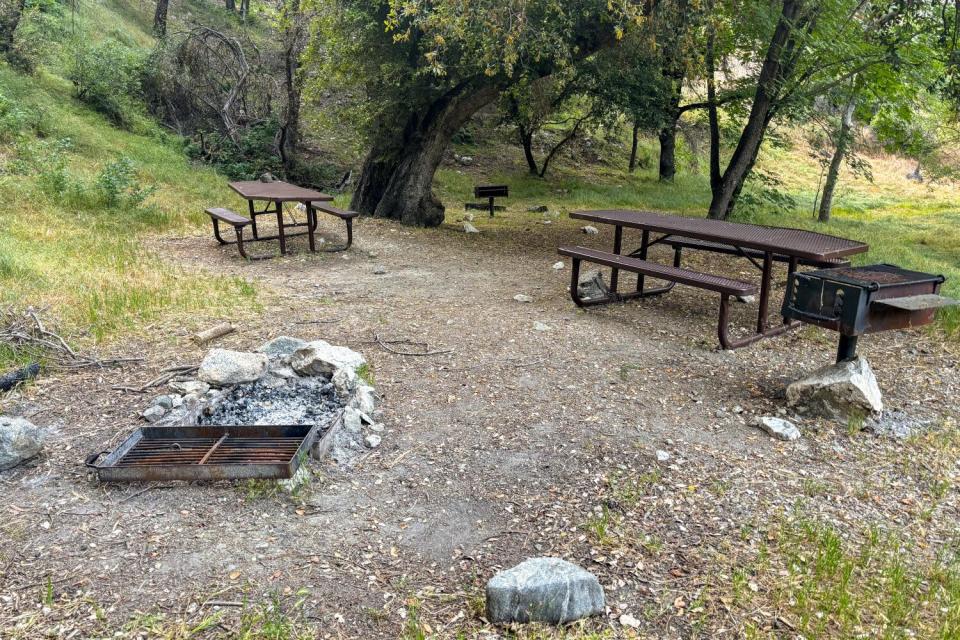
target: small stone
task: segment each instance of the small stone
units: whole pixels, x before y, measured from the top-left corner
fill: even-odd
[[[353,433],[359,433],[361,429],[362,421],[360,412],[351,407],[346,407],[343,412],[343,426],[346,431]]]
[[[664,450],[656,450],[656,459],[660,462],[664,462],[668,461],[671,457],[670,453]]]
[[[282,366],[272,367],[269,372],[274,376],[285,379],[290,379],[297,378],[298,374],[288,365],[284,365]]]
[[[522,303],[532,303],[534,299],[530,296],[525,294],[517,294],[512,298],[516,301]]]
[[[213,386],[226,386],[256,381],[266,372],[268,361],[267,354],[239,352],[222,349],[213,349],[206,356],[199,367],[198,374],[199,379]]]
[[[578,295],[583,299],[587,300],[606,297],[610,292],[608,287],[604,281],[602,273],[597,271],[585,275],[587,276],[578,283]]]
[[[621,626],[632,628],[639,628],[641,624],[641,621],[630,614],[625,613],[619,616],[618,620]]]
[[[563,261],[558,261],[551,266],[555,270],[560,270],[564,269],[565,265]]]
[[[370,430],[375,431],[373,432],[381,433],[385,430],[385,426],[381,423],[375,423],[369,426]]]
[[[536,331],[547,331],[552,330],[550,326],[544,323],[535,320],[533,326]]]
[[[370,449],[374,449],[378,447],[381,443],[381,436],[374,434],[368,434],[364,439],[364,443],[366,447]]]
[[[147,422],[152,423],[156,422],[165,416],[168,410],[159,405],[151,405],[141,412],[141,415]]]
[[[376,275],[383,275],[387,273],[387,269],[384,265],[379,265],[374,268],[373,273]]]
[[[785,419],[774,417],[761,417],[755,422],[756,426],[760,428],[770,435],[780,440],[787,441],[793,441],[801,438],[801,433],[795,424]]]
[[[309,343],[292,354],[290,362],[293,369],[301,375],[331,375],[341,368],[351,368],[355,370],[367,363],[365,359],[361,354],[346,347],[332,345],[324,340],[318,340]]]
[[[603,590],[596,577],[578,566],[559,558],[541,557],[527,560],[516,566],[496,574],[486,585],[486,605],[487,619],[494,624],[541,622],[561,624],[603,613],[606,609]]]
[[[465,233],[472,234],[476,234],[480,231],[475,227],[468,221],[463,221],[463,229]]]
[[[282,359],[287,359],[296,351],[306,346],[307,342],[298,338],[287,336],[279,336],[260,346],[256,352],[263,353],[273,358]]]
[[[591,225],[587,225],[582,227],[581,226],[581,231],[588,235],[595,235],[599,234],[599,230],[595,227]]]
[[[173,408],[173,401],[170,395],[160,395],[155,398],[151,404],[157,406],[162,407],[166,411],[167,411]]]
[[[197,380],[187,380],[185,381],[177,381],[171,382],[169,386],[174,390],[185,395],[193,394],[199,396],[201,396],[209,391],[210,387],[207,383]]]
[[[474,214],[469,212],[464,214],[463,220],[468,222],[472,222],[474,219]]]
[[[544,205],[538,205],[536,206],[531,206],[526,209],[527,212],[532,213],[544,213],[549,210],[548,206]]]
[[[740,414],[744,412],[744,411],[743,407],[739,405],[735,405],[732,409],[733,414]]]
[[[29,421],[21,417],[5,416],[0,416],[0,470],[10,469],[39,454],[42,448],[45,435],[44,431]]]
[[[358,384],[351,403],[356,408],[363,414],[371,415],[375,411],[377,402],[374,388],[361,380]]]
[[[792,383],[786,388],[787,405],[808,414],[832,419],[845,420],[857,415],[864,417],[882,412],[883,406],[881,393],[874,374],[866,358],[860,356],[853,360],[826,366],[799,380]]]
[[[357,387],[360,381],[359,377],[354,369],[350,367],[343,367],[336,370],[332,378],[337,394],[342,397],[348,397]]]
[[[748,295],[744,296],[737,296],[736,299],[740,302],[746,304],[752,304],[757,298],[753,295]]]

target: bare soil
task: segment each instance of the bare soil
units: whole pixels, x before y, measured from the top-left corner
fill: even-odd
[[[138,423],[137,413],[153,397],[111,390],[114,385],[150,380],[163,366],[197,363],[205,351],[188,341],[191,331],[217,318],[170,318],[110,347],[119,354],[146,356],[143,366],[47,376],[4,407],[54,431],[41,457],[0,477],[0,637],[102,637],[150,637],[224,613],[200,638],[237,632],[242,607],[273,603],[311,637],[388,638],[408,634],[412,624],[436,637],[491,637],[499,631],[482,621],[482,587],[491,574],[533,555],[559,555],[596,573],[606,588],[610,615],[581,627],[619,637],[679,638],[738,635],[748,623],[789,634],[790,621],[777,611],[745,610],[703,597],[729,582],[729,559],[755,539],[743,529],[761,528],[800,501],[823,518],[853,530],[862,524],[909,525],[929,498],[929,481],[905,461],[917,447],[827,422],[798,419],[805,436],[796,443],[780,443],[748,425],[754,416],[777,415],[787,382],[833,360],[835,335],[806,329],[731,353],[716,350],[716,295],[683,287],[656,299],[578,311],[568,297],[569,265],[554,271],[559,243],[610,247],[611,235],[584,237],[569,219],[544,225],[540,215],[511,212],[494,228],[478,215],[479,235],[463,234],[449,211],[450,225],[423,231],[365,218],[358,222],[355,247],[347,253],[310,255],[298,239],[291,257],[247,264],[205,235],[163,239],[159,248],[171,263],[197,273],[233,274],[256,285],[263,306],[235,320],[242,330],[215,345],[248,350],[278,335],[325,340],[361,351],[371,364],[387,428],[382,444],[349,469],[315,463],[312,484],[295,496],[250,484],[103,485],[92,479],[82,463],[87,453],[112,448]],[[933,331],[872,335],[861,342],[884,391],[886,406],[944,429],[957,417],[958,352]],[[953,487],[937,503],[924,535],[948,537],[956,521],[957,493]],[[703,256],[690,262],[717,273],[755,278],[752,265],[722,256]],[[413,340],[452,353],[423,357],[394,354],[381,348],[375,338]],[[747,327],[756,304],[738,306],[736,318]],[[620,627],[624,612],[641,620],[639,630]],[[622,486],[636,487],[636,501],[624,504]],[[518,292],[534,297],[529,305],[513,301]],[[336,238],[334,220],[321,223]],[[671,456],[658,463],[657,449]]]

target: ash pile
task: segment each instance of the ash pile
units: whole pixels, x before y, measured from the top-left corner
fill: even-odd
[[[348,466],[362,452],[379,446],[385,427],[375,419],[377,412],[377,397],[374,388],[362,377],[368,367],[365,358],[353,350],[318,340],[310,342],[282,335],[249,352],[213,349],[207,353],[194,377],[181,377],[169,382],[171,392],[155,397],[141,414],[143,419],[156,426],[233,425],[317,425],[321,433],[313,449],[314,458],[329,456],[338,464]]]

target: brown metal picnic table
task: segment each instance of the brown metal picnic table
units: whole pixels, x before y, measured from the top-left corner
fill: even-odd
[[[229,183],[230,188],[248,201],[248,205],[252,231],[254,240],[279,240],[281,254],[286,254],[286,238],[304,233],[287,234],[286,229],[306,227],[310,250],[315,251],[315,233],[317,226],[317,217],[313,202],[328,202],[334,200],[331,196],[315,190],[301,187],[281,181],[237,181]],[[307,219],[306,223],[285,223],[283,217],[283,205],[287,202],[303,203],[306,209]],[[257,215],[275,214],[277,218],[278,232],[276,236],[263,237],[259,235],[256,220]],[[255,201],[267,202],[263,210],[256,211]]]
[[[571,218],[615,226],[613,254],[621,255],[624,227],[642,231],[640,248],[628,254],[646,261],[648,249],[657,244],[673,244],[676,251],[674,267],[679,267],[680,254],[678,246],[686,239],[692,239],[694,248],[741,256],[750,259],[761,271],[760,297],[756,333],[735,341],[725,334],[726,307],[721,305],[720,339],[723,348],[737,348],[763,338],[780,334],[798,325],[787,321],[772,327],[768,326],[768,311],[774,261],[787,261],[789,273],[795,272],[799,263],[823,264],[868,251],[868,245],[862,242],[799,229],[763,226],[759,225],[631,210],[599,210],[570,213]],[[620,300],[667,292],[673,285],[650,291],[644,290],[643,275],[638,275],[637,292],[618,293],[618,270],[613,267],[610,281],[611,299]],[[650,239],[652,234],[663,234],[658,238]]]

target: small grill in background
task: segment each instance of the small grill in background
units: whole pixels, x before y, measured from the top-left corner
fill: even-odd
[[[266,479],[283,479],[292,477],[307,454],[317,435],[317,426],[201,426],[179,427],[141,427],[112,452],[96,453],[87,458],[86,465],[96,470],[100,480],[107,482],[129,481],[208,480],[257,478]],[[102,454],[108,454],[100,465],[95,462]]]
[[[960,303],[938,294],[945,277],[904,269],[888,263],[867,266],[832,268],[803,273],[794,273],[789,276],[782,312],[785,320],[797,320],[840,332],[837,363],[855,358],[858,338],[862,334],[922,326],[933,322],[937,308]]]

